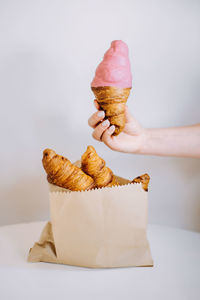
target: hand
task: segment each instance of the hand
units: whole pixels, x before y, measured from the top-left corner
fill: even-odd
[[[98,111],[91,116],[88,121],[89,126],[93,128],[94,130],[92,134],[93,138],[99,141],[102,141],[106,145],[113,150],[121,152],[132,153],[140,153],[145,140],[145,130],[131,115],[128,110],[127,105],[125,112],[126,119],[126,123],[123,131],[117,136],[111,136],[115,130],[115,125],[110,126],[109,120],[104,120],[105,116],[105,112],[101,110],[96,100],[94,100],[94,104]]]

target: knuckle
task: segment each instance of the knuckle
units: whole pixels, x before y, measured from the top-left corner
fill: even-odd
[[[107,136],[105,131],[102,135],[101,139],[106,145],[107,141]]]
[[[98,112],[94,114],[93,117],[94,120],[97,124],[100,120],[100,118],[98,116]]]
[[[95,131],[93,131],[92,136],[95,140],[99,140],[97,135]]]
[[[98,117],[97,113],[93,114],[88,120],[88,125],[93,128],[95,128],[99,121],[99,117]]]
[[[102,123],[100,123],[96,128],[97,132],[100,134],[102,134],[105,129],[102,125]]]

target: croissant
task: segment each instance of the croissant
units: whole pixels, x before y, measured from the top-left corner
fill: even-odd
[[[105,117],[109,120],[111,125],[115,125],[115,131],[112,135],[118,135],[124,128],[126,119],[125,118],[125,106],[130,93],[131,88],[121,88],[110,86],[104,86],[100,87],[93,87],[91,88],[101,109],[105,111]]]
[[[81,169],[75,166],[66,158],[57,154],[56,153],[56,152],[50,149],[45,149],[43,153],[43,157],[42,162],[45,170],[47,174],[47,178],[48,182],[67,189],[74,191],[88,190],[94,188],[95,184],[93,179],[82,171]]]
[[[150,176],[146,173],[142,175],[137,177],[134,179],[133,179],[132,183],[142,183],[142,186],[145,191],[148,191],[148,187],[150,179]]]
[[[93,178],[95,183],[96,187],[110,187],[117,184],[116,178],[110,168],[106,167],[106,164],[104,160],[98,156],[93,146],[88,146],[86,152],[82,155],[81,160],[81,167],[84,172]]]

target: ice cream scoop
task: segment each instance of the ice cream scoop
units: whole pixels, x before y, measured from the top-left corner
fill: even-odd
[[[96,70],[95,76],[91,84],[92,90],[101,108],[105,111],[105,115],[107,119],[109,119],[111,125],[115,125],[115,130],[114,135],[118,135],[124,128],[125,124],[125,107],[132,85],[132,77],[131,70],[128,53],[128,47],[122,40],[116,40],[111,43],[111,47],[107,50],[103,58],[103,60],[98,66]]]
[[[129,59],[128,52],[128,47],[122,40],[117,40],[112,42],[110,47],[105,54],[103,60],[99,65],[96,70],[95,76],[91,84],[92,87],[108,86],[112,86],[122,88],[132,88],[132,77]]]

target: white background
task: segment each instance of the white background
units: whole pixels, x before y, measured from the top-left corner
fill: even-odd
[[[79,0],[63,1],[58,0],[52,1],[0,0],[0,98],[1,102],[0,115],[1,142],[0,203],[0,224],[6,224],[37,220],[44,220],[49,217],[47,184],[41,162],[43,148],[49,147],[66,156],[72,161],[78,160],[88,144],[94,145],[100,155],[104,158],[115,173],[128,178],[133,178],[145,172],[151,175],[151,184],[149,196],[149,222],[163,224],[200,231],[200,160],[193,159],[153,157],[124,154],[111,151],[102,144],[94,141],[91,136],[91,130],[87,124],[88,117],[94,112],[93,101],[94,97],[90,89],[90,83],[94,75],[95,69],[113,39],[121,39],[128,44],[133,74],[133,88],[128,103],[129,109],[145,127],[163,127],[193,124],[200,121],[199,77],[200,69],[200,2],[192,0],[184,1],[173,0],[165,1],[130,1],[121,0],[83,1]]]

